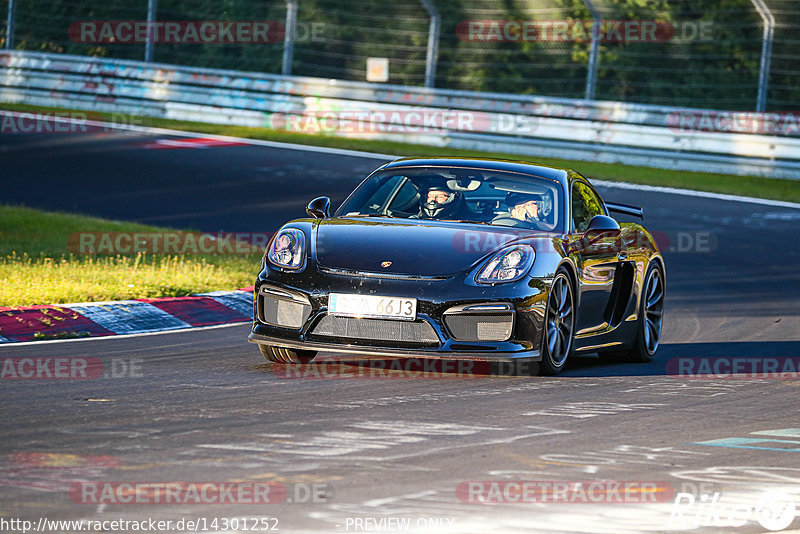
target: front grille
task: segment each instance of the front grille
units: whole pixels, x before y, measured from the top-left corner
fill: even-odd
[[[505,314],[444,314],[444,321],[453,339],[461,341],[504,341],[510,339],[513,329],[513,314],[507,313]]]
[[[426,344],[438,344],[440,340],[431,325],[424,321],[402,321],[332,316],[328,315],[323,317],[313,329],[312,334],[325,337],[334,337],[378,341]]]
[[[311,306],[294,301],[287,300],[276,298],[269,296],[262,296],[262,316],[264,322],[270,324],[288,328],[299,329],[304,325],[311,312]]]

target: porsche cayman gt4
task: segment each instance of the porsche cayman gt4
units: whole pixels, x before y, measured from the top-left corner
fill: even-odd
[[[658,347],[662,326],[665,292],[665,265],[654,239],[639,222],[618,222],[610,213],[642,218],[641,208],[605,202],[586,178],[575,171],[530,163],[483,159],[407,158],[385,164],[369,175],[332,214],[327,196],[309,202],[307,216],[281,226],[267,246],[254,289],[254,322],[249,338],[269,361],[287,363],[308,362],[320,351],[367,357],[465,359],[476,361],[533,362],[541,374],[558,374],[572,354],[595,352],[618,359],[642,362],[651,360]]]

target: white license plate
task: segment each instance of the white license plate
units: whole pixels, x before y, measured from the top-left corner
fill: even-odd
[[[328,313],[332,315],[371,318],[379,318],[405,320],[415,320],[417,299],[412,298],[385,297],[369,295],[330,293],[329,298]]]

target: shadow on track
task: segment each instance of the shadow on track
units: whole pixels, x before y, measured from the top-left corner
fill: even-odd
[[[563,378],[641,376],[668,376],[684,379],[763,379],[800,379],[800,341],[789,342],[750,342],[682,343],[661,344],[655,360],[647,363],[624,363],[610,362],[595,355],[575,356],[571,358],[565,371],[559,376]],[[524,377],[537,374],[530,364],[519,365],[491,363],[477,361],[428,359],[422,358],[372,359],[359,359],[324,356],[308,364],[273,364],[265,363],[253,366],[254,372],[274,374],[277,378],[292,379],[467,379],[503,377]]]
[[[785,374],[784,378],[800,378],[800,341],[769,341],[762,342],[661,343],[654,361],[646,363],[614,363],[595,357],[573,357],[562,376],[570,377],[637,376],[673,376],[677,378],[762,378],[764,373],[773,378],[777,378],[776,374]]]

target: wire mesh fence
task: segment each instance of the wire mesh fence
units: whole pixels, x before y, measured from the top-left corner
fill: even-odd
[[[778,110],[790,110],[795,111],[800,109],[800,2],[796,0],[766,0],[776,20],[775,38],[771,58],[770,81],[770,88],[767,101],[769,109]]]
[[[755,110],[764,54],[764,20],[755,5],[759,0],[570,0],[432,0],[440,19],[434,86],[439,88],[580,98],[587,94],[587,78],[595,99],[676,106],[738,110]],[[284,72],[287,1],[259,0],[0,0],[3,17],[0,40],[6,48],[127,59],[145,59],[146,40],[153,40],[153,62],[271,73]],[[295,75],[365,81],[368,58],[388,58],[388,83],[415,86],[424,85],[431,16],[419,0],[297,0],[297,15],[289,70]],[[775,21],[767,81],[766,110],[800,111],[800,0],[764,0]],[[6,15],[13,4],[13,39],[9,42]],[[590,64],[596,64],[596,81],[590,78]],[[148,4],[153,24],[148,28]]]

